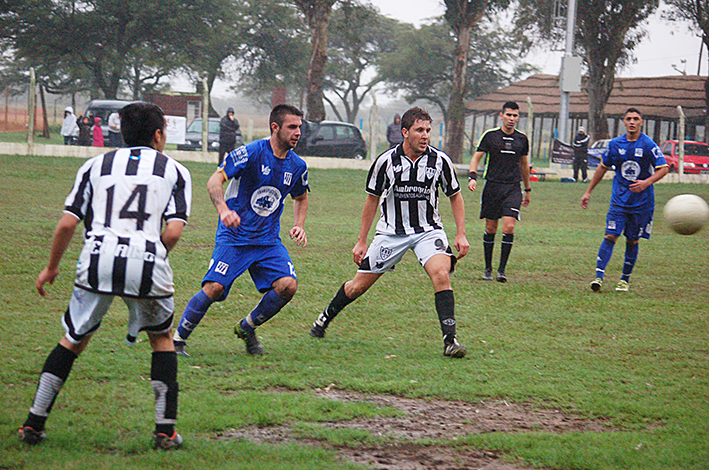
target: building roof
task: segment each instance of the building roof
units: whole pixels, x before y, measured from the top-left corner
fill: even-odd
[[[611,117],[621,117],[628,107],[636,107],[642,111],[645,119],[673,120],[678,118],[677,105],[681,106],[687,118],[703,118],[706,108],[704,85],[707,78],[699,76],[676,75],[678,76],[634,78],[615,78],[613,90],[605,108],[606,116]],[[469,114],[485,114],[498,113],[504,101],[516,101],[520,106],[520,113],[527,115],[527,97],[531,98],[533,114],[537,116],[547,116],[558,115],[560,103],[559,77],[555,75],[538,74],[504,88],[467,102],[466,107]],[[588,114],[588,96],[585,90],[578,93],[570,93],[570,102],[569,111],[570,117],[585,118]]]

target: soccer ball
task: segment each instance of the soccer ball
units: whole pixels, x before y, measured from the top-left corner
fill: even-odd
[[[709,207],[705,201],[699,196],[692,194],[682,194],[672,198],[664,205],[664,216],[666,221],[672,230],[679,234],[686,235],[690,235],[696,233],[705,225],[709,222]]]

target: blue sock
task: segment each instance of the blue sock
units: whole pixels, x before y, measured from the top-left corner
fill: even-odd
[[[258,326],[264,323],[277,314],[288,302],[279,296],[273,288],[264,295],[259,303],[249,315],[241,321],[241,326],[244,331],[253,331]]]
[[[183,313],[177,328],[177,333],[182,340],[186,340],[197,326],[200,322],[213,302],[204,292],[201,288],[198,293],[194,295],[187,305]]]
[[[632,243],[628,242],[626,245],[625,258],[622,275],[621,279],[627,282],[632,272],[637,259],[638,254],[639,250],[639,243]]]
[[[604,278],[605,269],[612,255],[613,250],[615,243],[611,241],[606,238],[604,238],[600,246],[597,259],[596,273],[596,277],[602,279]]]

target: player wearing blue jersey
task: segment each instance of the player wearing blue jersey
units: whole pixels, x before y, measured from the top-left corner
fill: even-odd
[[[630,108],[624,113],[623,122],[626,128],[626,134],[612,140],[589,184],[588,188],[582,197],[581,204],[585,210],[588,206],[592,191],[603,178],[608,169],[615,165],[616,172],[613,180],[610,206],[606,220],[605,238],[601,244],[597,258],[596,277],[590,284],[591,289],[597,292],[601,290],[606,267],[611,257],[615,243],[622,233],[626,239],[625,259],[621,278],[616,287],[616,291],[629,291],[629,279],[637,259],[640,238],[650,239],[654,209],[654,193],[653,184],[661,179],[669,172],[669,168],[660,149],[652,139],[641,132],[643,121],[641,112],[635,108]]]
[[[129,310],[127,342],[134,343],[139,332],[146,331],[153,351],[150,376],[155,398],[155,418],[154,447],[168,450],[179,447],[184,440],[175,430],[178,404],[177,359],[172,340],[173,304],[173,273],[168,260],[168,253],[178,242],[190,212],[191,200],[191,176],[186,168],[163,153],[166,141],[166,122],[162,110],[155,105],[137,102],[124,107],[120,112],[124,140],[129,147],[108,152],[86,161],[77,174],[73,188],[66,199],[64,213],[55,230],[48,264],[37,278],[36,288],[43,297],[45,284],[53,284],[59,273],[60,262],[80,221],[84,227],[84,246],[77,264],[74,291],[62,319],[66,334],[46,359],[28,418],[19,431],[20,439],[29,444],[36,444],[45,439],[45,424],[57,397],[72,370],[73,364],[97,331],[115,296],[121,297]]]
[[[297,279],[292,261],[280,238],[280,219],[286,197],[289,193],[294,200],[294,224],[288,234],[300,247],[308,244],[304,226],[308,205],[308,173],[306,163],[292,151],[300,138],[303,113],[293,106],[279,105],[273,108],[270,117],[271,138],[256,141],[231,151],[222,164],[210,178],[206,187],[219,216],[215,245],[208,271],[202,282],[202,288],[190,301],[184,311],[173,339],[177,353],[187,357],[186,341],[213,303],[225,300],[235,279],[248,270],[257,289],[265,294],[257,306],[242,320],[235,325],[234,333],[245,341],[247,353],[254,355],[263,354],[263,348],[256,337],[255,328],[273,317],[291,300],[297,289]],[[226,192],[222,187],[228,181]]]

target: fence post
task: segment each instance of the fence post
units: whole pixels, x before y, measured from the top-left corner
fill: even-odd
[[[29,96],[28,113],[28,131],[27,136],[28,152],[29,156],[33,154],[34,138],[34,124],[36,101],[36,80],[34,68],[30,67],[30,74]]]
[[[203,93],[202,106],[202,154],[205,162],[209,162],[209,141],[208,137],[209,121],[209,91],[207,79],[203,77],[202,82]]]

